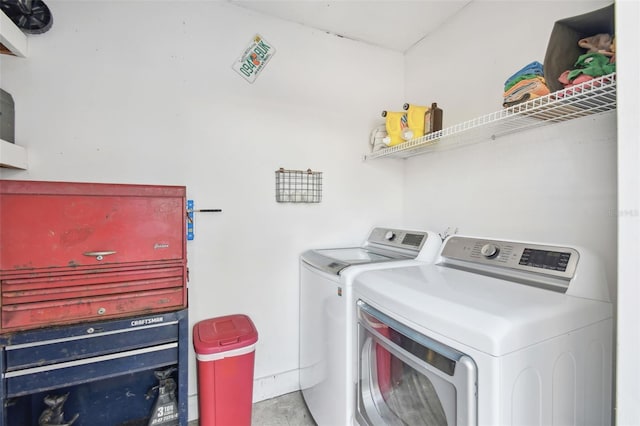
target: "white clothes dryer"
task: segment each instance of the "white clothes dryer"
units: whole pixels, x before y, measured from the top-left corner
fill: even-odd
[[[354,301],[352,297],[352,281],[359,273],[369,270],[410,266],[430,263],[437,257],[442,241],[438,234],[424,231],[412,231],[384,228],[374,228],[365,242],[359,247],[308,250],[300,256],[300,332],[299,339],[300,385],[304,399],[316,423],[321,426],[353,425],[354,421],[355,395],[355,380]]]
[[[579,248],[457,236],[446,238],[437,262],[433,265],[365,272],[356,277],[354,287],[357,321],[357,421],[363,425],[427,424],[444,425],[607,425],[612,423],[612,309],[607,282],[599,261],[585,250]]]

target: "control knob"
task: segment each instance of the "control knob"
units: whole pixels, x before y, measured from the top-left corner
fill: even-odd
[[[385,239],[389,241],[393,241],[395,239],[396,235],[393,231],[387,231],[384,237]]]
[[[489,243],[484,245],[483,245],[481,249],[481,254],[486,258],[491,259],[496,257],[499,253],[499,247],[494,244]]]

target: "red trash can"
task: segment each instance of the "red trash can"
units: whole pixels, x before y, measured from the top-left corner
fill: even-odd
[[[193,341],[197,361],[199,422],[200,426],[251,426],[251,420],[255,345],[258,339],[258,333],[251,319],[247,315],[237,314],[204,320],[195,324],[193,330]]]

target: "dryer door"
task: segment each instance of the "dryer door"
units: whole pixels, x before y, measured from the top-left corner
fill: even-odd
[[[477,376],[476,365],[470,357],[413,330],[362,302],[358,300],[358,335],[359,345],[358,368],[357,413],[358,421],[364,425],[410,425],[421,424],[442,426],[477,425]]]

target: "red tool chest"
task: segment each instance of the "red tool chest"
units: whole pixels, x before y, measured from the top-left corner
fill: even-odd
[[[172,186],[80,183],[0,180],[0,332],[22,330],[58,324],[66,324],[105,318],[114,318],[153,312],[174,311],[187,307],[185,216],[186,187]]]

